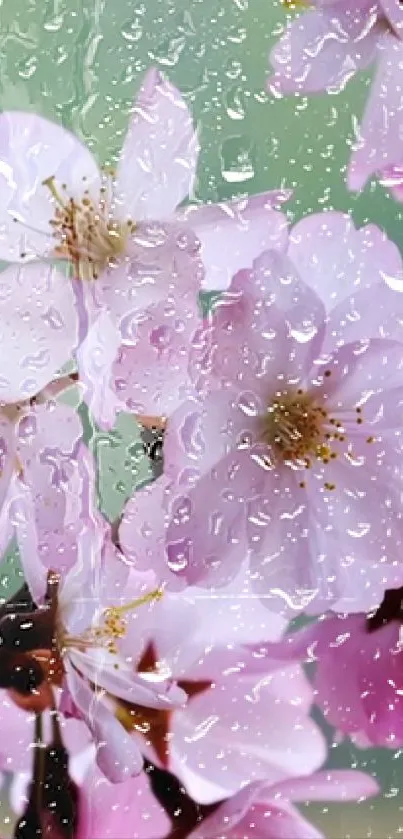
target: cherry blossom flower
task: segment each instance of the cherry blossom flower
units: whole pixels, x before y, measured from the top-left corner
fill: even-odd
[[[313,683],[316,701],[328,721],[340,733],[348,736],[361,748],[373,746],[396,749],[402,747],[403,739],[401,722],[403,713],[402,698],[402,589],[388,589],[382,604],[370,617],[365,614],[326,614],[318,621],[264,648],[256,646],[257,664],[260,660],[263,670],[265,655],[271,662],[274,657],[289,662],[308,660],[317,662]]]
[[[248,264],[256,253],[282,239],[286,228],[284,216],[272,212],[272,206],[287,199],[291,192],[271,192],[223,205],[192,206],[175,214],[177,208],[192,191],[196,170],[199,146],[191,115],[180,93],[154,68],[147,73],[132,111],[130,123],[120,156],[116,176],[100,172],[89,150],[67,130],[33,114],[14,112],[3,112],[0,123],[2,170],[2,234],[1,258],[10,261],[53,255],[67,258],[73,263],[76,277],[88,278],[105,273],[102,284],[109,306],[119,305],[115,298],[132,297],[128,283],[132,278],[127,266],[112,273],[108,271],[111,261],[123,254],[133,237],[139,261],[138,274],[142,265],[140,257],[146,260],[143,278],[144,296],[148,304],[166,295],[153,280],[152,266],[159,248],[164,246],[163,225],[153,226],[155,220],[170,220],[195,231],[208,255],[203,261],[219,278],[219,288],[223,287],[222,268],[228,283],[239,264]],[[216,282],[209,280],[206,287],[215,288]],[[227,250],[224,246],[225,237],[232,244]],[[182,294],[186,287],[179,284],[177,288]],[[173,263],[167,260],[167,274]],[[148,222],[154,239],[149,237]],[[41,225],[36,232],[33,223]],[[147,250],[153,251],[147,261]]]
[[[65,753],[69,755],[68,772],[78,791],[78,818],[73,839],[156,839],[185,828],[191,838],[226,836],[254,836],[281,839],[295,836],[316,839],[321,836],[299,813],[293,802],[362,800],[377,793],[377,784],[370,776],[354,771],[326,771],[271,783],[265,780],[253,782],[231,797],[208,806],[199,805],[190,798],[181,785],[170,773],[148,764],[147,771],[116,785],[111,784],[94,764],[95,748],[89,741],[84,723],[47,712],[42,715],[41,731],[44,749],[47,742],[60,753],[60,745],[65,744]],[[0,717],[4,725],[3,750],[0,754],[0,767],[11,772],[10,803],[17,816],[21,816],[29,803],[29,789],[35,764],[33,742],[33,730],[38,721],[34,716],[21,711],[5,699],[0,705]],[[50,776],[50,792],[61,799],[68,784],[58,771],[57,786]],[[38,790],[41,779],[36,777],[34,781]],[[159,795],[154,793],[154,775]]]
[[[0,115],[0,155],[3,163],[0,178],[0,258],[18,263],[2,274],[2,297],[6,319],[15,319],[22,291],[31,285],[37,301],[39,285],[42,294],[35,314],[24,320],[16,361],[27,379],[33,370],[58,369],[84,341],[79,360],[83,381],[88,385],[90,401],[100,365],[105,379],[119,344],[136,345],[143,323],[151,320],[156,343],[161,342],[168,329],[179,331],[197,312],[197,296],[205,272],[205,288],[217,282],[223,287],[240,264],[248,264],[265,246],[282,247],[286,237],[286,218],[272,207],[287,199],[290,193],[278,191],[220,205],[176,209],[193,190],[199,146],[191,115],[180,93],[153,68],[146,76],[132,112],[115,175],[99,169],[90,151],[66,129],[32,113],[6,112]],[[53,257],[72,266],[73,283],[42,261]],[[106,338],[91,330],[100,313],[106,311],[112,322]],[[168,310],[177,310],[176,320],[165,322]],[[110,422],[111,406],[106,420],[96,397],[100,419]],[[204,270],[199,254],[201,241]]]
[[[325,757],[325,744],[320,731],[309,717],[313,693],[300,667],[280,667],[266,662],[265,673],[256,674],[254,654],[248,652],[246,644],[279,637],[285,622],[278,616],[269,614],[249,589],[243,568],[236,580],[218,596],[214,591],[192,588],[178,594],[166,591],[159,602],[131,613],[126,636],[122,641],[122,648],[140,672],[156,673],[167,671],[187,696],[187,705],[167,711],[149,709],[117,700],[115,714],[127,730],[133,733],[145,757],[154,764],[173,773],[181,781],[189,795],[201,804],[209,804],[233,794],[246,782],[258,779],[277,781],[298,774],[309,774],[321,765]]]
[[[202,580],[222,582],[231,577],[248,552],[255,587],[269,603],[299,611],[311,603],[317,613],[342,596],[352,566],[363,569],[380,564],[399,564],[403,530],[401,509],[402,445],[400,411],[403,394],[403,346],[401,342],[402,264],[396,248],[373,225],[356,231],[347,216],[332,213],[309,217],[293,228],[287,255],[268,250],[255,261],[253,269],[238,272],[228,294],[222,296],[211,315],[211,325],[192,356],[193,379],[199,395],[183,404],[168,421],[164,445],[164,463],[177,495],[166,537],[166,553],[182,554],[182,574],[192,583]]]
[[[76,535],[75,563],[65,572],[57,574],[52,570],[53,554],[39,551],[38,544],[41,524],[36,515],[35,501],[29,491],[21,488],[12,501],[13,515],[25,578],[38,609],[27,617],[26,613],[1,620],[0,631],[3,645],[30,653],[39,663],[43,671],[44,685],[39,691],[39,698],[46,706],[48,694],[47,685],[64,686],[64,694],[59,710],[85,720],[97,745],[97,763],[106,776],[116,783],[142,770],[142,757],[134,738],[127,733],[116,717],[115,704],[117,699],[141,706],[145,703],[151,708],[167,709],[186,701],[186,693],[173,682],[170,672],[159,671],[151,675],[133,669],[130,656],[123,655],[121,647],[127,628],[127,618],[132,612],[161,596],[152,574],[144,575],[131,586],[128,581],[129,569],[114,546],[106,523],[100,526],[100,513],[94,521],[84,518],[88,503],[83,483],[83,509],[76,519]],[[13,691],[13,697],[21,707],[39,707],[35,689],[32,697],[23,698]],[[71,481],[71,486],[81,493],[81,485]],[[66,543],[72,545],[73,529]]]
[[[375,64],[376,72],[359,130],[357,143],[351,157],[348,175],[348,184],[351,190],[360,190],[371,175],[376,174],[392,191],[397,200],[403,200],[403,160],[400,138],[402,127],[403,10],[399,0],[361,0],[357,3],[352,0],[318,0],[313,5],[289,25],[285,33],[271,52],[270,59],[274,72],[269,81],[269,86],[277,95],[290,92],[313,93],[324,90],[334,93],[340,91],[357,72]]]

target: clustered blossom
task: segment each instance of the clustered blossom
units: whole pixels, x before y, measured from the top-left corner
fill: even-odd
[[[299,803],[362,801],[380,791],[372,774],[329,768],[327,742],[318,721],[319,711],[340,735],[361,747],[401,748],[403,583],[403,262],[397,246],[373,223],[357,228],[350,216],[336,211],[315,213],[291,225],[281,206],[291,196],[285,189],[204,207],[193,201],[199,148],[198,134],[184,96],[153,68],[141,84],[115,171],[101,169],[78,137],[39,116],[10,111],[0,114],[0,258],[8,262],[0,281],[0,319],[6,352],[0,366],[0,542],[2,556],[17,546],[24,577],[24,586],[0,607],[0,771],[8,778],[15,839],[319,839],[324,835],[297,809]],[[350,184],[358,189],[373,171],[400,197],[403,160],[393,127],[399,110],[403,15],[397,0],[316,2],[291,25],[272,54],[276,92],[341,87],[356,70],[378,61],[378,73],[350,170]],[[121,412],[129,416],[134,437],[157,434],[161,453],[151,482],[128,493],[116,516],[108,516],[99,491],[100,466],[91,426],[98,425],[98,444],[115,446],[115,420]],[[288,624],[295,615],[306,619],[301,629]]]

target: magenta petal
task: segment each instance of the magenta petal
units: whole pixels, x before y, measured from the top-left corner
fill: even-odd
[[[177,206],[191,193],[197,165],[199,145],[191,114],[180,92],[153,67],[146,75],[133,109],[129,128],[121,153],[117,176],[117,193],[121,209],[117,208],[120,213],[136,221],[169,218]]]
[[[220,290],[228,288],[232,277],[241,269],[252,265],[253,261],[262,252],[269,249],[284,249],[287,241],[288,228],[287,217],[273,208],[289,197],[291,193],[268,192],[242,199],[238,199],[220,204],[200,205],[191,205],[177,212],[176,217],[180,222],[186,222],[196,234],[201,243],[201,255],[206,272],[203,284],[203,290]]]

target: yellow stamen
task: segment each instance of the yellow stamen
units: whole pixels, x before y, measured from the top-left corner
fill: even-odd
[[[136,609],[141,606],[151,602],[161,600],[163,596],[163,591],[160,587],[145,595],[119,607],[110,607],[105,610],[104,614],[123,615],[128,612]]]
[[[118,649],[115,641],[125,637],[127,629],[127,622],[124,617],[127,613],[136,609],[141,606],[151,602],[160,600],[163,596],[163,590],[159,588],[152,591],[147,594],[121,606],[116,606],[108,607],[102,614],[102,619],[103,623],[84,632],[79,636],[70,635],[60,632],[60,647],[65,650],[72,647],[84,651],[88,648],[106,647],[111,654],[118,654]]]
[[[282,5],[289,9],[304,8],[308,8],[312,4],[307,0],[282,0]]]
[[[57,189],[55,181],[55,176],[51,176],[42,181],[42,185],[48,188],[58,204],[64,209],[66,205]]]
[[[112,213],[113,185],[100,187],[99,199],[93,200],[87,189],[82,196],[75,198],[67,196],[63,198],[56,185],[54,176],[50,176],[41,183],[49,190],[56,204],[54,217],[50,222],[53,232],[53,238],[56,240],[54,254],[57,258],[67,259],[73,264],[76,277],[82,280],[95,280],[101,272],[114,265],[124,253],[128,237],[132,234],[136,226],[129,218],[126,222],[115,221]]]

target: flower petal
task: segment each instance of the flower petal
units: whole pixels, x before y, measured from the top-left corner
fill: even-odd
[[[252,400],[260,401],[264,412],[274,393],[284,387],[284,376],[296,387],[305,380],[320,349],[324,334],[325,310],[321,299],[310,286],[300,279],[294,265],[285,254],[272,250],[263,252],[254,262],[252,270],[240,271],[233,279],[230,289],[222,294],[212,310],[209,327],[199,334],[190,354],[190,370],[196,389],[207,391],[215,387],[236,389],[240,393],[249,394]],[[257,413],[250,408],[247,414]]]
[[[82,678],[78,675],[70,662],[66,660],[65,664],[68,687],[74,702],[82,715],[90,730],[97,746],[96,760],[101,772],[113,783],[120,783],[141,772],[143,765],[143,759],[135,738],[127,733],[123,727],[115,718],[112,711],[105,706],[103,699],[90,689]]]
[[[34,114],[14,111],[0,114],[0,259],[11,261],[21,261],[23,253],[29,258],[46,256],[53,249],[52,230],[49,224],[54,215],[55,208],[50,191],[43,183],[46,179],[54,177],[57,189],[68,197],[81,197],[85,189],[98,190],[100,183],[98,168],[89,150],[71,133],[61,126]],[[67,187],[64,193],[63,184]]]
[[[299,666],[289,666],[272,675],[269,680],[238,676],[223,678],[212,687],[191,698],[183,711],[175,712],[172,717],[172,770],[184,783],[189,792],[196,800],[201,800],[197,785],[187,773],[187,768],[222,788],[226,795],[236,793],[242,784],[259,779],[275,782],[294,775],[309,773],[320,766],[326,754],[324,738],[318,727],[308,716],[304,700],[305,695],[311,696],[311,688]],[[202,736],[194,736],[194,732],[203,732]]]
[[[164,471],[167,476],[183,484],[194,481],[216,466],[220,460],[233,450],[235,458],[237,449],[241,449],[245,437],[249,444],[256,441],[259,414],[265,409],[256,398],[250,406],[253,394],[248,401],[231,388],[213,391],[207,395],[203,401],[189,400],[183,403],[169,419],[164,437]]]
[[[187,397],[192,390],[188,374],[189,354],[194,334],[200,323],[196,297],[185,297],[184,301],[179,298],[175,307],[163,301],[147,309],[139,319],[133,345],[129,347],[123,347],[113,367],[113,383],[115,392],[129,412],[154,416],[169,416]]]
[[[164,810],[154,797],[151,791],[149,778],[145,772],[118,784],[111,784],[95,767],[88,772],[80,791],[82,810],[84,804],[84,819],[80,816],[79,832],[77,839],[127,839],[154,839],[167,836],[170,830],[170,822]],[[82,822],[85,822],[84,832]]]
[[[401,388],[403,371],[403,343],[375,338],[368,340],[357,341],[340,347],[333,355],[327,357],[324,365],[331,374],[324,378],[317,390],[318,396],[323,396],[327,403],[326,408],[332,417],[336,412],[348,425],[350,433],[352,420],[357,427],[357,415],[354,409],[362,405],[363,421],[365,425],[365,415],[371,416],[371,400],[375,395],[387,402],[387,392]],[[382,424],[382,415],[373,419]],[[321,381],[320,368],[316,381]],[[400,425],[399,421],[395,421],[395,428]],[[358,416],[358,426],[362,424]]]
[[[18,431],[18,452],[22,467],[24,480],[31,492],[39,557],[45,568],[64,573],[76,563],[79,552],[78,548],[83,529],[87,528],[94,513],[94,500],[86,497],[86,489],[89,481],[94,480],[94,468],[90,454],[81,442],[83,431],[81,421],[75,410],[64,404],[47,403],[36,407],[20,421]],[[19,539],[19,529],[17,524],[17,542]]]
[[[166,497],[169,493],[169,483],[165,475],[141,489],[135,491],[125,506],[120,523],[118,537],[120,547],[125,557],[137,571],[146,571],[150,570],[154,572],[158,583],[163,583],[171,589],[184,588],[185,582],[179,575],[172,572],[167,564],[166,545],[166,530],[169,514],[163,511],[169,504]]]
[[[328,531],[326,515],[322,516],[317,527],[307,491],[309,481],[303,473],[285,467],[267,472],[264,489],[248,503],[247,537],[251,552],[250,564],[253,586],[269,609],[291,618],[314,604],[319,612],[333,602],[340,593],[338,586],[339,578],[336,572],[338,568],[337,543]]]
[[[77,343],[77,319],[73,293],[69,280],[52,266],[40,263],[8,267],[0,275],[0,312],[2,348],[0,368],[0,402],[14,402],[35,396],[41,389],[51,381],[57,371],[70,360]]]
[[[379,284],[387,284],[398,290],[403,287],[403,267],[401,255],[395,244],[375,224],[356,229],[349,215],[333,211],[310,215],[298,222],[292,229],[289,242],[288,255],[298,270],[301,279],[312,288],[324,303],[328,314],[348,298],[365,289],[370,289]]]
[[[8,524],[9,518],[5,510],[5,516],[3,521],[3,505],[7,505],[6,500],[10,490],[10,484],[14,472],[17,467],[15,434],[14,429],[14,424],[5,417],[0,417],[0,501],[1,521],[0,530],[1,534],[0,543],[7,542],[7,538],[6,534],[10,535],[10,530]]]
[[[203,270],[199,254],[199,244],[192,232],[170,223],[159,224],[143,223],[138,225],[133,235],[128,242],[126,254],[117,265],[101,273],[96,283],[91,286],[92,304],[98,311],[107,310],[116,327],[120,330],[122,340],[125,345],[136,344],[138,326],[144,311],[162,301],[175,312],[178,300],[189,297],[191,302],[196,301],[201,285]]]
[[[276,211],[274,207],[291,197],[291,192],[283,192],[268,192],[242,199],[236,199],[222,204],[194,205],[187,206],[176,213],[178,221],[189,224],[201,243],[201,254],[206,272],[203,284],[203,290],[221,290],[229,287],[232,278],[239,270],[252,265],[253,261],[262,252],[269,249],[284,249],[286,244],[288,228],[287,218],[280,212]]]
[[[97,687],[108,692],[111,697],[149,708],[159,708],[170,710],[186,703],[186,693],[174,683],[156,674],[154,679],[145,677],[145,674],[139,674],[116,655],[111,653],[106,649],[97,648],[84,652],[75,649],[70,653],[75,669],[81,673],[91,683]]]
[[[121,153],[117,175],[118,212],[136,221],[169,218],[177,206],[191,193],[198,159],[199,145],[191,114],[179,91],[162,76],[157,69],[152,68],[146,75],[132,113],[130,124]]]
[[[403,97],[401,79],[401,69],[403,61],[403,43],[391,33],[386,33],[380,42],[377,70],[360,128],[358,140],[351,157],[348,173],[348,187],[352,190],[361,190],[370,176],[391,166],[402,163],[403,156],[400,138],[403,128]]]
[[[360,771],[352,770],[327,770],[314,773],[306,777],[291,779],[280,783],[268,789],[266,795],[275,796],[276,802],[283,797],[287,800],[304,803],[308,801],[356,801],[377,795],[379,791],[379,785],[371,775]]]
[[[357,10],[357,4],[352,4],[347,0],[346,2],[332,3],[329,9],[307,11],[291,23],[282,37],[271,52],[270,61],[274,70],[274,75],[269,81],[269,86],[277,92],[286,93],[297,91],[307,93],[322,91],[339,92],[356,72],[367,67],[375,57],[377,42],[383,29],[377,15],[371,8],[371,0],[360,4],[363,8]]]
[[[114,427],[117,413],[124,407],[111,385],[112,368],[117,358],[121,342],[120,334],[107,312],[101,312],[82,343],[77,353],[77,361],[80,379],[85,388],[84,397],[93,418],[99,427],[108,430]]]
[[[166,536],[166,550],[168,567],[174,572],[182,576],[191,585],[225,585],[233,579],[245,557],[245,532],[244,506],[245,488],[249,490],[248,481],[249,475],[244,476],[242,455],[230,453],[219,461],[213,469],[189,487],[185,485],[174,488],[177,496],[171,507],[171,516]]]
[[[324,835],[305,819],[297,809],[287,802],[283,802],[279,805],[276,800],[267,800],[261,802],[257,794],[250,795],[249,790],[254,784],[250,785],[220,805],[216,811],[205,819],[198,828],[190,834],[189,839],[215,839],[219,836],[223,839],[236,839],[241,836],[251,839],[293,839],[325,839]],[[246,799],[250,796],[249,807]]]

